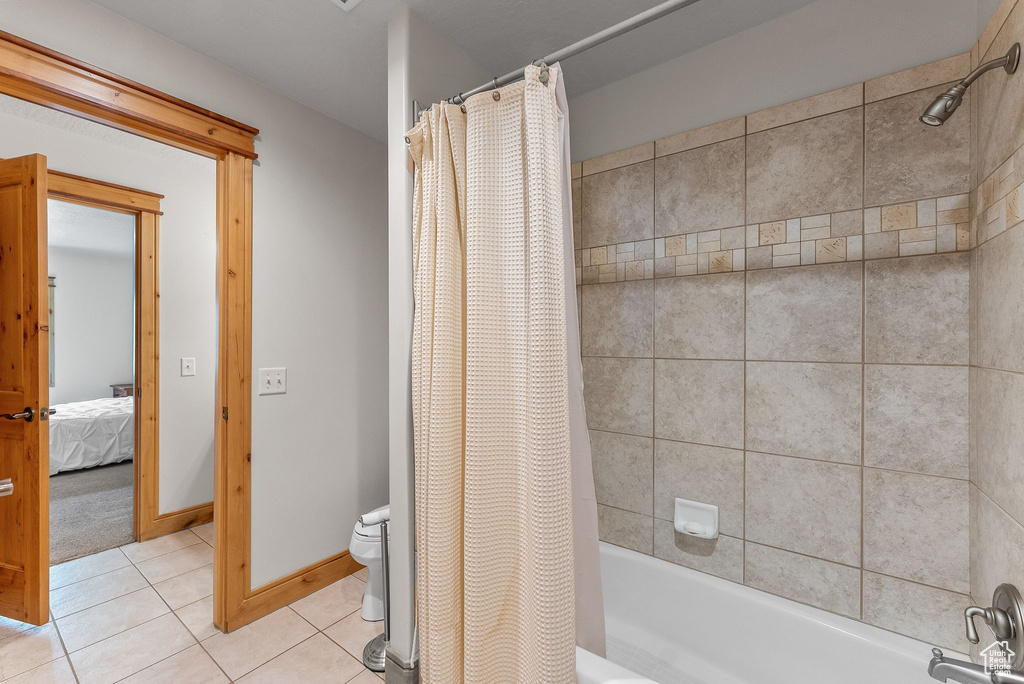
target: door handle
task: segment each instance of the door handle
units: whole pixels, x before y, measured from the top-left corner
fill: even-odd
[[[11,414],[0,414],[0,418],[13,421],[22,420],[29,423],[33,421],[35,416],[35,411],[30,407],[26,407],[22,412]]]
[[[12,494],[14,487],[11,478],[7,478],[0,481],[0,497],[8,496]]]

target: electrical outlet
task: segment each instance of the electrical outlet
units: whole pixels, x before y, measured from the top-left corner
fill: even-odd
[[[195,358],[191,358],[181,357],[181,377],[191,377],[196,375],[195,365]]]
[[[285,394],[287,391],[287,368],[259,368],[259,386],[258,395],[264,395]]]

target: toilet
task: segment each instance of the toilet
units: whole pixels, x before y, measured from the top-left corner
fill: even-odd
[[[389,520],[389,506],[385,505],[363,515],[361,519],[374,524],[365,525],[357,519],[349,546],[349,553],[354,560],[368,568],[368,576],[364,589],[361,614],[364,621],[379,621],[384,619],[383,595],[384,585],[381,550],[380,520]]]

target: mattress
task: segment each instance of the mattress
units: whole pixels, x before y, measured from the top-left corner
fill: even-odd
[[[134,422],[133,417],[134,397],[109,398],[55,405],[51,408],[57,412],[50,416],[50,476],[60,472],[122,462],[134,458]]]

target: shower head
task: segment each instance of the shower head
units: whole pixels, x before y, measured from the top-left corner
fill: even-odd
[[[990,61],[979,66],[957,84],[938,96],[926,109],[920,118],[921,123],[931,126],[941,126],[950,118],[962,102],[964,94],[970,85],[982,74],[993,69],[1002,67],[1009,74],[1013,74],[1019,65],[1021,50],[1020,43],[1015,43],[1004,56]]]

